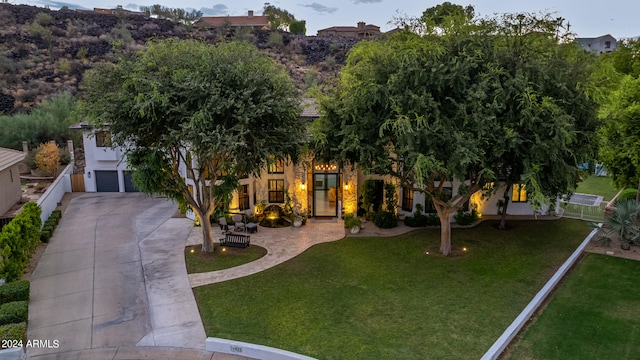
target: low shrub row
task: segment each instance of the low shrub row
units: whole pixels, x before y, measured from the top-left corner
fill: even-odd
[[[440,221],[437,214],[429,213],[426,214],[422,213],[423,209],[422,204],[415,204],[416,210],[412,216],[406,216],[404,220],[405,225],[411,227],[440,226]]]
[[[477,210],[473,209],[470,211],[465,211],[461,209],[455,214],[454,213],[454,218],[455,222],[459,225],[469,225],[474,223],[474,222],[478,220],[478,214]]]
[[[28,317],[28,307],[29,301],[13,301],[0,305],[0,325],[6,325],[14,323],[18,323],[27,321]]]
[[[29,281],[25,280],[19,280],[4,284],[0,286],[0,304],[16,301],[24,301],[29,299],[30,289],[30,285]]]
[[[41,234],[41,208],[34,202],[29,202],[24,205],[23,209],[12,221],[5,225],[0,233],[0,278],[4,278],[8,282],[19,279],[28,263],[34,250],[40,242]]]
[[[46,221],[43,225],[41,232],[41,241],[47,243],[53,234],[61,218],[62,214],[60,210],[54,210]]]
[[[373,217],[373,221],[376,226],[380,228],[392,228],[397,226],[397,222],[398,220],[395,212],[384,210],[378,210]]]
[[[9,340],[19,341],[24,343],[26,332],[27,327],[25,321],[20,323],[4,325],[0,325],[0,340],[7,340],[2,342],[0,349],[4,349],[9,348],[13,343]]]

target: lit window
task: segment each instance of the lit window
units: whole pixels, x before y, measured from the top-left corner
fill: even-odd
[[[111,139],[111,135],[109,131],[99,131],[95,133],[96,141],[96,146],[99,147],[110,147],[112,146]]]
[[[512,193],[512,197],[511,201],[514,202],[527,202],[526,184],[514,184],[513,187]]]
[[[239,205],[239,209],[241,210],[245,210],[249,209],[249,202],[248,185],[240,185],[238,189]]]
[[[268,191],[269,203],[284,203],[284,180],[269,180],[269,189]]]
[[[407,211],[413,211],[413,198],[414,192],[412,188],[410,187],[403,187],[402,208],[402,210]]]
[[[271,174],[280,174],[284,173],[284,160],[280,159],[276,159],[274,162],[269,164],[268,169],[268,173]]]

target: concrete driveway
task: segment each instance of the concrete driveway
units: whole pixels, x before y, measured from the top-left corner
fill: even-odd
[[[176,206],[166,199],[146,197],[135,193],[88,193],[72,200],[31,278],[31,294],[27,340],[49,340],[50,346],[27,349],[28,357],[37,359],[64,358],[64,354],[80,350],[138,346],[164,346],[203,349],[206,336],[185,270],[183,253],[185,243],[193,224],[189,219],[170,218],[176,211]]]

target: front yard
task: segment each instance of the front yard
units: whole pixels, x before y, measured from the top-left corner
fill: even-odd
[[[634,359],[640,354],[640,343],[637,338],[640,334],[640,282],[640,261],[588,253],[567,277],[546,308],[519,341],[514,344],[511,359]]]
[[[486,222],[476,228],[453,230],[454,257],[446,258],[437,254],[439,243],[439,229],[423,230],[392,238],[349,238],[333,243],[318,245],[286,263],[253,276],[196,288],[194,290],[207,335],[276,347],[322,359],[479,359],[554,272],[591,230],[585,222],[567,220],[511,222],[512,229],[505,231],[497,230],[494,222]]]

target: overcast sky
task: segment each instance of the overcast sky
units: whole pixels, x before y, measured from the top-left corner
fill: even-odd
[[[473,5],[477,15],[485,16],[497,13],[522,12],[551,12],[568,20],[571,25],[571,30],[580,37],[594,37],[609,34],[619,39],[640,36],[640,0],[612,0],[606,1],[584,0],[476,0],[472,2],[450,1],[462,5]],[[396,27],[389,23],[394,16],[420,16],[424,10],[443,2],[431,0],[420,1],[416,0],[271,0],[271,4],[286,10],[293,14],[297,19],[306,20],[307,28],[307,35],[316,35],[318,29],[334,26],[355,26],[360,21],[380,26],[383,31]],[[201,10],[206,16],[245,15],[248,10],[254,10],[256,15],[261,14],[265,1],[260,0],[85,0],[81,2],[76,0],[8,0],[12,3],[22,3],[39,6],[47,5],[53,10],[65,5],[71,8],[90,9],[94,7],[114,8],[118,5],[137,11],[140,5],[160,4],[169,7]],[[124,1],[135,1],[135,3],[124,3]]]

